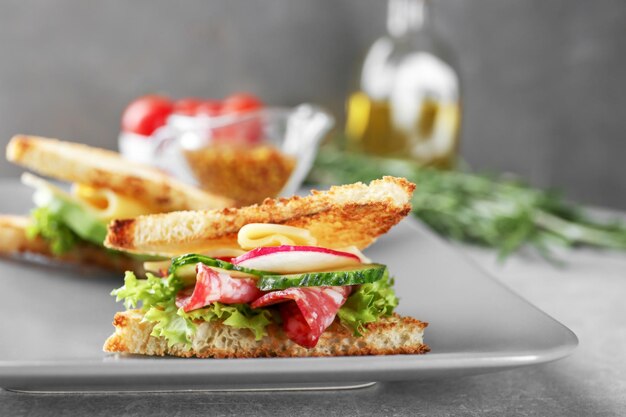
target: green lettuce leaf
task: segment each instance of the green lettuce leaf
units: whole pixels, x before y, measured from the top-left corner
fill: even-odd
[[[250,329],[255,335],[255,339],[259,340],[267,334],[266,327],[274,321],[271,309],[253,309],[247,304],[230,304],[214,303],[209,306],[186,313],[175,305],[175,295],[183,286],[182,282],[173,275],[163,278],[147,273],[147,279],[138,279],[133,272],[127,271],[125,277],[123,286],[115,290],[110,294],[116,296],[116,301],[124,301],[125,308],[136,308],[140,306],[144,313],[144,320],[155,323],[151,336],[164,337],[170,346],[177,343],[182,343],[189,348],[191,339],[197,328],[195,321],[221,321],[225,325],[240,329]]]
[[[228,305],[216,302],[209,306],[204,308],[188,312],[183,314],[191,319],[209,321],[218,320],[223,321],[223,324],[238,329],[250,329],[255,335],[255,339],[260,340],[267,334],[266,328],[272,321],[272,314],[269,309],[262,308],[260,309],[253,309],[247,304],[232,304]]]
[[[101,246],[106,236],[107,230],[107,224],[96,217],[88,210],[79,204],[56,194],[48,190],[40,189],[35,192],[34,200],[39,207],[31,211],[31,224],[27,230],[27,237],[32,238],[40,236],[50,243],[51,251],[58,256],[70,251],[79,241],[84,241]]]
[[[220,321],[225,325],[239,329],[243,328],[251,330],[255,335],[256,340],[262,339],[267,333],[266,328],[271,322],[271,312],[267,309],[252,310],[247,304],[237,304],[227,305],[219,303],[214,303],[209,306],[186,313],[182,308],[177,308],[173,299],[164,306],[153,307],[147,310],[144,316],[144,320],[155,323],[151,336],[166,338],[169,347],[179,342],[189,348],[191,344],[191,340],[197,329],[196,322],[201,321],[209,322],[214,321]]]
[[[398,304],[398,300],[393,289],[393,279],[389,278],[388,271],[383,278],[375,282],[361,285],[358,289],[350,295],[345,303],[339,310],[337,314],[342,324],[352,330],[355,336],[361,336],[366,330],[364,326],[368,323],[377,321],[382,317],[390,316]]]
[[[116,301],[123,301],[127,309],[140,307],[144,312],[144,320],[155,323],[151,335],[157,337],[164,337],[170,347],[178,342],[188,346],[196,328],[191,319],[178,314],[178,308],[175,304],[175,295],[183,286],[179,279],[171,275],[165,278],[159,277],[150,273],[146,273],[146,279],[138,279],[132,271],[126,271],[123,286],[111,292],[111,295],[116,296]]]
[[[26,234],[29,239],[33,239],[37,236],[41,236],[44,239],[49,242],[53,254],[60,255],[67,253],[78,243],[80,239],[62,220],[60,215],[46,207],[40,207],[35,209],[31,213],[31,223],[26,230]]]
[[[180,280],[171,274],[166,278],[162,278],[149,273],[146,274],[147,279],[138,279],[132,271],[126,271],[123,286],[111,292],[111,295],[116,296],[116,301],[124,301],[125,308],[137,308],[141,302],[143,311],[147,311],[152,307],[167,307],[169,302],[175,300],[175,295],[183,286]]]
[[[97,245],[102,246],[107,233],[107,226],[105,222],[95,217],[92,212],[76,202],[60,197],[53,195],[46,204],[41,206],[47,208],[50,212],[55,213],[63,223],[82,239]]]
[[[152,336],[165,338],[169,347],[179,343],[185,345],[187,348],[191,347],[191,337],[196,333],[196,326],[190,318],[186,317],[184,312],[175,305],[174,298],[165,304],[168,304],[164,307],[151,307],[144,315],[144,320],[156,323],[151,333]]]

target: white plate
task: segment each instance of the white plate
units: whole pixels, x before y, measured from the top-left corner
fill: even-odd
[[[365,253],[369,257],[387,265],[396,279],[396,289],[401,301],[398,312],[431,323],[426,330],[426,341],[432,349],[430,354],[356,357],[260,359],[190,359],[127,357],[104,354],[100,347],[113,329],[111,322],[115,311],[123,308],[108,293],[122,283],[122,277],[95,271],[70,269],[10,260],[0,260],[0,281],[3,289],[0,309],[0,387],[21,390],[161,390],[236,388],[316,385],[322,383],[351,383],[439,378],[483,373],[552,361],[568,355],[577,345],[577,338],[571,331],[487,275],[449,245],[412,219],[408,219],[393,229]],[[30,207],[30,192],[15,182],[0,182],[0,195],[6,196],[0,203],[0,212],[25,213]]]

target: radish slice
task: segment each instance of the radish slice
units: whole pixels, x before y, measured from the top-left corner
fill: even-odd
[[[355,246],[347,246],[349,247],[340,248],[340,251],[353,254],[359,258],[361,262],[362,263],[369,264],[373,263],[372,260],[367,257]]]
[[[338,251],[321,247],[309,246],[297,246],[283,245],[274,247],[263,247],[255,249],[245,254],[233,259],[232,263],[243,267],[279,273],[294,273],[312,271],[321,271],[353,265],[361,262],[358,256],[351,253]]]

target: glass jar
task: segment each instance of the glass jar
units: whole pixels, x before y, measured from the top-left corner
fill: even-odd
[[[365,58],[360,76],[358,89],[348,99],[345,132],[350,145],[354,148],[376,155],[389,157],[410,158],[424,165],[448,168],[454,165],[458,148],[461,113],[460,79],[452,63],[453,59],[449,48],[438,36],[431,24],[429,0],[389,0],[388,5],[387,35],[380,38],[372,45]]]
[[[135,161],[154,165],[184,181],[201,187],[211,192],[231,198],[239,205],[247,205],[260,202],[269,197],[293,195],[301,185],[313,163],[321,140],[334,124],[334,119],[326,112],[315,106],[305,104],[294,108],[281,108],[271,107],[258,111],[213,117],[176,114],[170,115],[165,126],[156,130],[149,138],[126,133],[120,135],[119,144],[120,152],[126,157]]]

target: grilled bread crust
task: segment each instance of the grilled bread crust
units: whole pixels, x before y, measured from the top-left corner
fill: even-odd
[[[105,246],[130,252],[173,256],[189,252],[202,252],[213,248],[237,246],[237,232],[245,225],[251,223],[272,223],[289,225],[307,229],[317,238],[319,247],[339,248],[353,245],[362,249],[373,243],[377,237],[385,233],[409,213],[411,208],[410,201],[415,185],[403,178],[385,177],[367,184],[359,183],[332,187],[327,191],[312,191],[311,195],[304,197],[295,196],[287,199],[266,199],[262,204],[239,208],[204,211],[188,211],[142,216],[133,219],[115,220],[110,223]]]
[[[304,348],[289,340],[280,328],[275,325],[268,326],[268,335],[256,342],[252,331],[245,329],[236,329],[217,322],[203,322],[198,324],[197,330],[192,339],[192,347],[187,350],[181,343],[168,347],[165,338],[150,336],[154,324],[143,320],[143,314],[139,309],[116,313],[114,319],[115,333],[107,339],[104,345],[104,352],[111,352],[157,356],[167,356],[210,358],[302,357],[325,356],[412,354],[420,354],[428,352],[429,348],[423,341],[423,332],[427,324],[412,318],[395,315],[367,325],[367,331],[362,337],[354,337],[351,332],[336,321],[323,333],[316,347],[309,349]]]
[[[0,256],[18,256],[24,254],[32,254],[44,256],[53,260],[75,264],[83,264],[118,271],[134,270],[139,273],[144,270],[141,263],[121,254],[116,256],[110,254],[102,248],[86,243],[78,245],[66,254],[58,255],[53,254],[48,243],[40,237],[30,239],[25,232],[31,220],[27,217],[8,215],[0,215]]]
[[[6,156],[9,161],[22,165],[41,174],[62,180],[79,183],[99,188],[107,188],[121,195],[135,199],[158,212],[220,208],[232,206],[233,202],[227,198],[211,194],[176,180],[154,168],[125,160],[118,153],[81,144],[34,136],[16,135],[11,140],[6,149]]]

